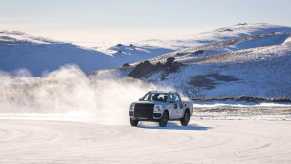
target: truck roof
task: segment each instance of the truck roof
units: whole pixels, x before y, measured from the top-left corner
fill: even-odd
[[[154,91],[149,91],[149,93],[160,93],[165,94],[176,93],[178,92],[166,91],[160,91],[152,90]]]

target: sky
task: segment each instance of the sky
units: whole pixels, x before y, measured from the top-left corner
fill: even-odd
[[[77,42],[83,44],[94,45],[109,42],[127,42],[150,39],[171,39],[187,37],[191,37],[191,35],[242,22],[255,23],[267,23],[291,26],[291,12],[290,8],[291,4],[291,0],[0,0],[0,30],[16,30],[26,32],[32,34],[59,40]]]

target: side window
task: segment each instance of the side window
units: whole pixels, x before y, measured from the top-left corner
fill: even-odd
[[[179,95],[177,94],[175,94],[175,102],[180,106],[178,107],[183,108],[183,104]]]
[[[174,99],[173,94],[169,94],[169,97],[168,102],[175,102]]]
[[[150,99],[150,94],[148,92],[142,99],[146,101],[149,101]]]

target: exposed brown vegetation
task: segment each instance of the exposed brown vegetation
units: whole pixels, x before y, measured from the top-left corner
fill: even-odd
[[[221,75],[217,73],[213,73],[215,74],[201,75],[200,75],[192,77],[190,81],[189,80],[189,84],[193,86],[193,87],[200,88],[210,89],[214,89],[217,84],[219,84],[219,82],[228,82],[240,80],[237,78],[232,76],[222,75]]]
[[[176,62],[174,57],[168,57],[166,63],[163,63],[159,62],[155,64],[150,63],[152,62],[146,61],[142,62],[137,65],[136,66],[129,74],[130,77],[139,78],[147,77],[148,76],[154,73],[158,72],[162,72],[162,80],[164,79],[171,73],[177,72],[179,69],[183,64]]]

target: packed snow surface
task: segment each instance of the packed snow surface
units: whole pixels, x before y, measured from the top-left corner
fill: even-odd
[[[138,128],[133,128],[127,125],[106,126],[93,123],[67,122],[57,121],[45,121],[13,119],[6,119],[2,117],[0,120],[0,163],[11,164],[24,164],[39,163],[62,164],[71,164],[122,163],[126,164],[143,163],[158,163],[165,164],[188,163],[200,163],[209,164],[216,163],[220,164],[231,163],[244,163],[255,164],[259,163],[272,164],[282,163],[286,164],[291,162],[290,125],[288,121],[239,120],[192,120],[189,127],[183,127],[172,123],[166,128],[160,128],[153,124],[143,124]]]

